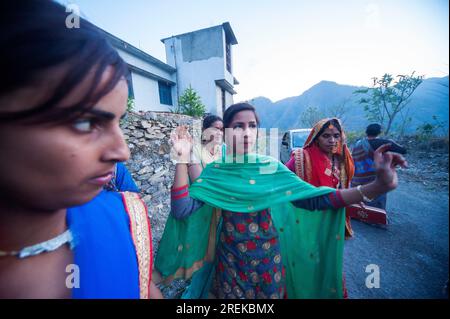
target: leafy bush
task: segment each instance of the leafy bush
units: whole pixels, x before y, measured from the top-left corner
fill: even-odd
[[[134,111],[135,103],[134,99],[129,97],[127,101],[127,112],[131,112]]]
[[[418,135],[418,138],[423,141],[427,141],[431,139],[436,135],[440,135],[439,132],[444,132],[443,136],[447,135],[448,137],[448,131],[444,128],[446,127],[445,123],[438,120],[437,116],[433,115],[432,117],[433,121],[432,123],[426,122],[419,126],[418,126],[416,130]]]
[[[186,89],[180,97],[178,105],[172,112],[177,113],[183,114],[199,118],[204,116],[206,108],[201,101],[200,97],[194,89],[190,85],[190,87]]]

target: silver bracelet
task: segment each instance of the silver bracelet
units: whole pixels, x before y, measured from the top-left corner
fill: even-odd
[[[362,197],[363,201],[366,202],[370,202],[374,200],[372,199],[371,199],[365,196],[362,191],[361,189],[361,185],[358,185],[356,188]]]

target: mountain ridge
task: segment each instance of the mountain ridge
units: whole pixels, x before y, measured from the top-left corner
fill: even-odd
[[[353,92],[366,87],[362,86],[358,86],[343,84],[339,84],[333,81],[326,80],[322,80],[308,89],[298,96],[288,97],[275,102],[264,96],[258,96],[248,101],[255,106],[259,117],[261,126],[266,128],[277,127],[284,130],[301,127],[301,115],[310,106],[317,107],[319,111],[326,112],[327,108],[330,108],[345,102],[348,109],[344,117],[344,126],[349,130],[363,130],[369,124],[362,106],[356,102],[360,97]],[[409,116],[413,119],[405,131],[410,132],[415,131],[418,126],[425,123],[433,123],[433,114],[448,128],[448,116],[449,112],[448,107],[449,102],[448,95],[448,88],[449,76],[443,77],[435,77],[424,79],[411,97],[409,104]],[[399,125],[400,118],[397,118],[393,125]]]

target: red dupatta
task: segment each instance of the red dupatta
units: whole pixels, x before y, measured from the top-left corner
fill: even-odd
[[[316,123],[304,144],[304,147],[296,150],[293,153],[295,161],[295,171],[297,175],[305,181],[317,187],[324,186],[335,188],[340,184],[340,188],[349,188],[355,171],[354,164],[350,151],[346,143],[345,134],[340,121],[336,118],[325,118]],[[338,167],[339,175],[332,171],[331,162],[327,155],[321,151],[314,141],[324,124],[333,119],[338,121],[342,129],[341,138],[337,146],[333,151],[338,161]],[[350,219],[347,215],[346,222],[346,237],[351,237],[353,233],[350,222]]]

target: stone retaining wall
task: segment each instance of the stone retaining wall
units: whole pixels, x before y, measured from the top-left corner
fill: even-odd
[[[138,187],[141,189],[141,196],[146,203],[149,209],[149,213],[152,226],[153,241],[153,245],[157,250],[157,245],[161,237],[170,208],[170,189],[173,183],[175,166],[170,157],[170,147],[169,142],[170,134],[178,125],[188,125],[193,128],[194,118],[189,116],[171,113],[153,112],[139,113],[129,112],[124,120],[122,120],[121,126],[131,153],[130,159],[125,163]]]

